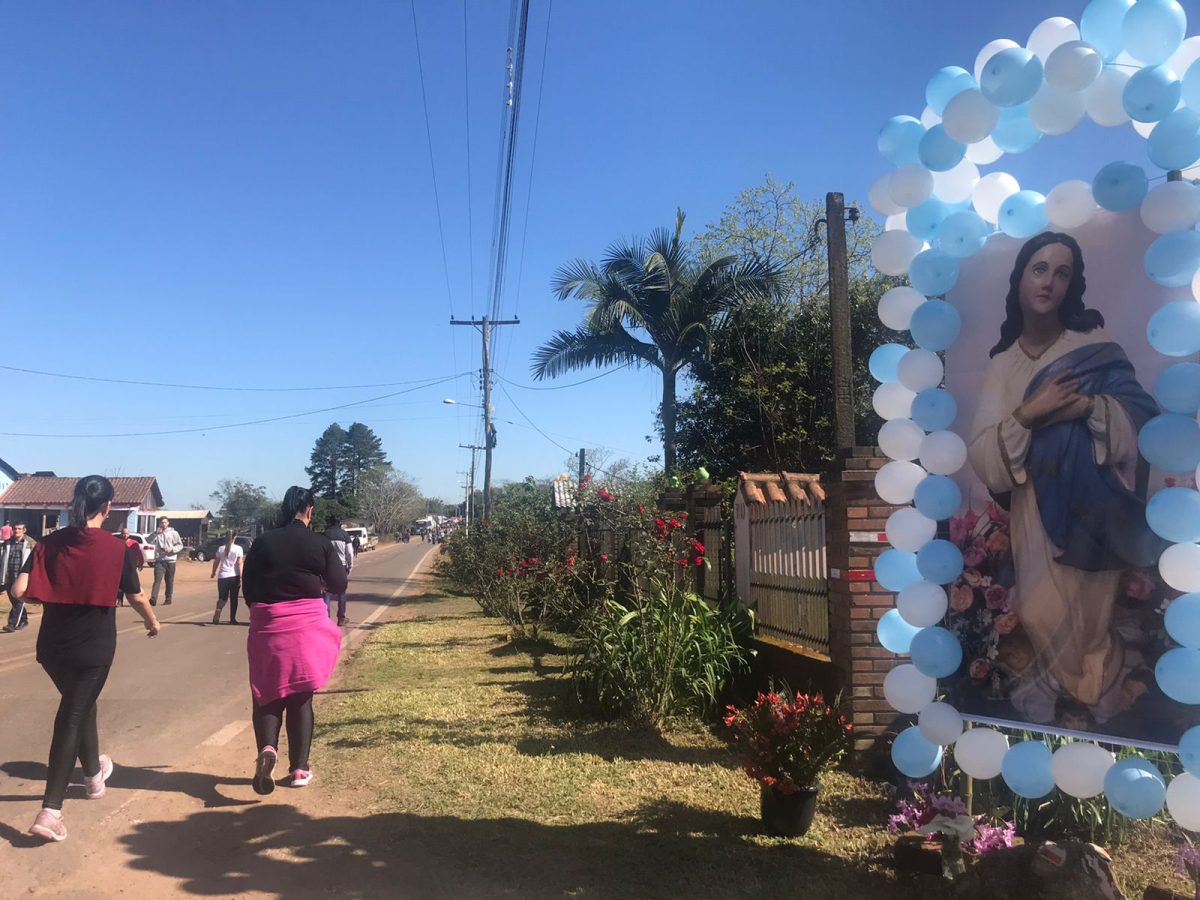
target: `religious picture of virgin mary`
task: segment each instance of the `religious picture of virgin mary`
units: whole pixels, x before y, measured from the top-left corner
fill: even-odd
[[[1155,401],[1139,383],[1125,350],[1105,332],[1102,313],[1085,305],[1084,259],[1079,244],[1070,235],[1046,232],[1022,245],[1010,275],[1004,321],[985,372],[968,439],[970,464],[993,498],[986,510],[951,521],[951,537],[963,547],[967,568],[951,590],[951,627],[966,639],[983,623],[990,631],[982,645],[968,650],[963,674],[975,693],[958,701],[999,716],[1066,730],[1103,733],[1144,732],[1145,717],[1155,717],[1153,661],[1162,648],[1155,646],[1152,600],[1164,590],[1152,572],[1164,545],[1144,522],[1148,466],[1138,457],[1137,436],[1141,425],[1159,412]],[[1130,599],[1132,583],[1147,596]]]

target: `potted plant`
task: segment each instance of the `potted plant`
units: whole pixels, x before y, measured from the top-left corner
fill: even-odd
[[[744,771],[760,783],[760,811],[765,830],[774,836],[797,837],[806,833],[813,821],[822,772],[839,761],[849,749],[852,725],[819,695],[796,695],[785,688],[758,694],[754,702],[745,708],[730,706],[724,719],[744,757]]]

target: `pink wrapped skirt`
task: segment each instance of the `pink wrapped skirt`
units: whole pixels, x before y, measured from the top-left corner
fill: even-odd
[[[293,694],[318,691],[328,682],[335,668],[341,645],[341,631],[329,618],[324,598],[312,598],[270,604],[258,603],[252,605],[247,646],[250,686],[255,703],[263,705]]]

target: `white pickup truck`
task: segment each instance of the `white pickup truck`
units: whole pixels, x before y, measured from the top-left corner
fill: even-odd
[[[378,537],[366,527],[345,527],[344,529],[350,536],[353,539],[355,552],[360,553],[368,551],[376,548],[378,544]]]

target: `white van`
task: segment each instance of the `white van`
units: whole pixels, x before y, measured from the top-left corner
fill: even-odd
[[[355,553],[360,553],[377,548],[378,542],[378,537],[366,527],[343,527],[353,540]]]

